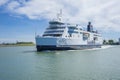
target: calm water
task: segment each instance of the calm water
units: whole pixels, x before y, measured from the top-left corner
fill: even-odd
[[[36,51],[35,47],[0,47],[0,80],[120,80],[120,46],[116,46],[112,47],[108,47],[110,48],[105,47],[101,49],[87,50],[68,51],[55,51],[49,52],[51,51],[43,52],[36,52]]]

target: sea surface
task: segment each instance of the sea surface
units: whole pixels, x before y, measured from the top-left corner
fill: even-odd
[[[24,46],[20,47],[0,47],[0,80],[120,80],[120,46],[104,46],[100,49],[79,50],[61,51],[51,51],[37,52],[35,46]]]

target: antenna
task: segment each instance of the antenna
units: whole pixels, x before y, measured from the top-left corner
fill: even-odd
[[[57,14],[57,18],[60,22],[62,19],[62,9],[59,10],[61,11]]]
[[[60,9],[60,22],[62,19],[62,9]]]
[[[60,15],[62,18],[62,9],[60,9]]]

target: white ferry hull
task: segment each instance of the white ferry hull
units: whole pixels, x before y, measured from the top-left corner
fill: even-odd
[[[101,48],[101,44],[94,44],[96,43],[92,44],[88,44],[86,40],[86,42],[81,42],[83,41],[75,39],[71,39],[57,38],[47,38],[40,37],[36,38],[36,45],[37,51],[50,50],[77,50],[88,49],[97,48]]]

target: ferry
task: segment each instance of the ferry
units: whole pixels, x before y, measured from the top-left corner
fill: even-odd
[[[91,22],[88,22],[87,29],[85,30],[84,31],[83,27],[77,24],[73,24],[64,22],[62,20],[62,14],[61,11],[57,17],[57,19],[51,20],[49,21],[49,25],[46,29],[42,36],[38,35],[37,34],[35,38],[36,42],[36,45],[37,51],[50,50],[77,50],[88,49],[97,48],[101,48],[103,41],[101,34],[97,31],[94,31],[93,29],[93,25],[92,27]]]

